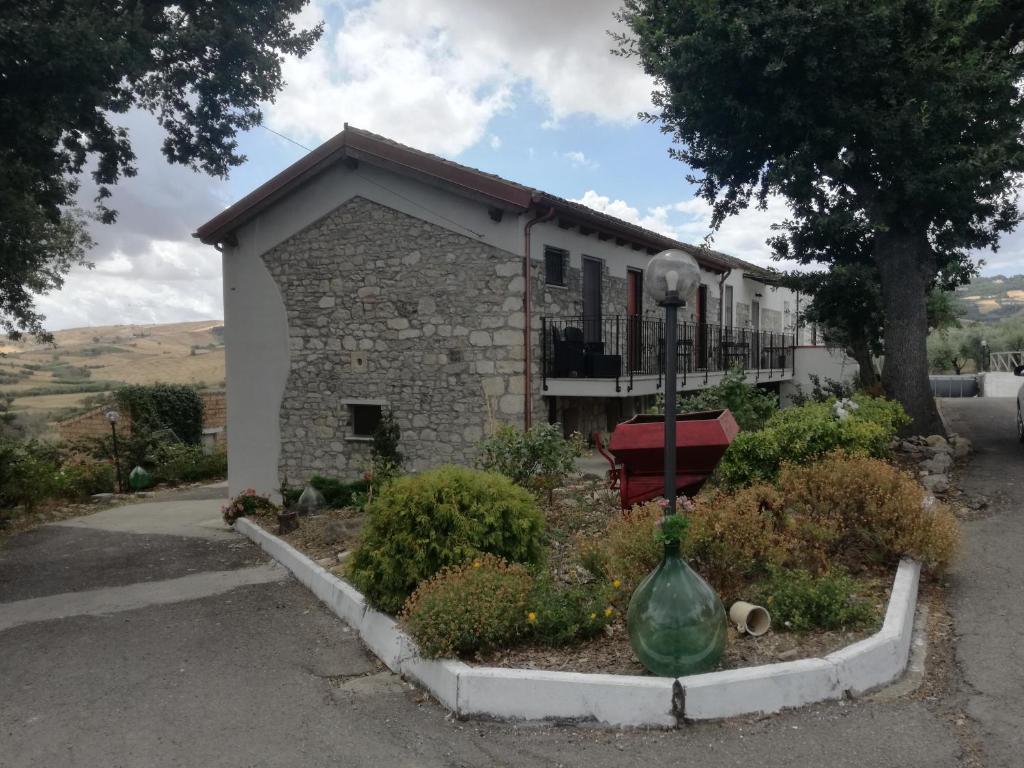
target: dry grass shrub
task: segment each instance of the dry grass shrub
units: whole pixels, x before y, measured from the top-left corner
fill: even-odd
[[[735,492],[712,491],[696,498],[687,538],[683,543],[683,552],[694,568],[706,578],[726,601],[739,597],[744,585],[770,568],[781,566],[788,560],[795,544],[790,538],[781,495],[771,484],[760,483]]]
[[[951,562],[959,547],[959,526],[951,510],[939,502],[925,503],[925,491],[914,478],[886,462],[859,455],[848,455],[839,451],[807,466],[785,465],[779,479],[779,487],[798,537],[806,545],[794,552],[801,565],[821,569],[823,559],[852,566],[890,562],[903,555],[913,557],[931,569],[942,570]]]
[[[604,533],[579,540],[580,562],[591,573],[608,581],[619,580],[622,593],[628,598],[639,583],[659,562],[663,553],[663,547],[655,539],[656,528],[663,512],[658,503],[652,501],[613,516]]]
[[[485,554],[462,565],[446,567],[430,579],[421,583],[407,601],[400,617],[418,644],[422,654],[429,658],[463,655],[510,645],[524,629],[533,580],[528,570],[522,565],[512,564],[497,556]]]
[[[805,466],[784,465],[777,485],[762,482],[739,490],[711,490],[696,497],[682,551],[692,565],[726,601],[742,596],[751,584],[780,569],[799,569],[823,575],[838,565],[857,573],[865,568],[890,565],[906,554],[934,570],[942,571],[956,554],[959,542],[959,526],[950,508],[936,502],[925,505],[925,493],[916,480],[883,460],[838,451]],[[662,549],[654,537],[662,511],[656,501],[638,506],[611,521],[606,532],[580,541],[580,562],[597,577],[620,580],[627,596],[661,559]]]

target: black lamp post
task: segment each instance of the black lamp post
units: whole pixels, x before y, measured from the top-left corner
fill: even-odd
[[[665,388],[664,426],[665,430],[664,455],[664,496],[667,501],[666,516],[676,513],[676,394],[677,334],[678,308],[686,306],[687,298],[696,291],[700,281],[699,267],[693,257],[683,251],[671,249],[656,254],[650,261],[644,274],[645,290],[654,301],[665,309],[665,348],[664,352]]]
[[[112,437],[113,451],[115,462],[115,468],[118,492],[123,494],[124,490],[119,457],[118,441],[116,429],[116,424],[120,416],[119,412],[115,410],[111,410],[104,413],[111,426],[112,432]]]

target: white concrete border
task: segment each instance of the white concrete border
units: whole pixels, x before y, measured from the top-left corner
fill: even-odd
[[[368,607],[360,593],[294,548],[243,517],[235,523],[235,530],[251,539],[285,567],[336,614],[357,630],[364,643],[392,670],[420,684],[457,715],[529,720],[594,720],[608,725],[674,727],[685,721],[717,719],[757,713],[767,713],[863,693],[892,682],[903,674],[909,658],[921,565],[909,559],[902,560],[897,570],[882,630],[829,656],[676,678],[556,672],[539,670],[473,667],[455,660],[429,660],[419,657],[415,644],[391,617]]]

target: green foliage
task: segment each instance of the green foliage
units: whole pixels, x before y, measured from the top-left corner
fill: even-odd
[[[575,433],[568,441],[562,436],[560,424],[539,424],[524,432],[510,425],[503,424],[479,446],[480,453],[479,466],[485,470],[497,472],[509,478],[518,485],[536,492],[544,492],[550,495],[575,469],[575,459],[582,455],[583,443],[581,436]]]
[[[80,175],[87,170],[97,188],[95,217],[106,224],[114,221],[117,213],[106,206],[112,184],[136,173],[135,158],[123,116],[134,109],[150,112],[166,133],[162,149],[167,160],[222,177],[245,159],[238,151],[237,135],[262,122],[261,104],[271,100],[282,86],[281,64],[286,56],[305,56],[323,29],[297,30],[291,18],[306,5],[306,0],[198,0],[186,4],[158,3],[123,4],[101,0],[71,0],[59,3],[37,0],[5,4],[0,32],[0,70],[4,73],[0,99],[0,211],[0,241],[3,245],[3,282],[0,286],[0,327],[14,334],[29,332],[48,339],[34,303],[35,295],[60,288],[71,267],[83,263],[92,244],[81,214],[70,209],[78,198]]]
[[[401,434],[400,428],[391,410],[387,410],[382,413],[381,418],[373,434],[371,445],[371,457],[373,464],[373,475],[390,478],[399,472],[405,459],[399,449]]]
[[[180,440],[193,445],[200,443],[202,434],[203,412],[203,402],[196,388],[189,385],[156,384],[152,385],[133,385],[122,387],[115,392],[115,397],[120,406],[127,411],[131,419],[133,431],[138,430],[146,432],[168,429]]]
[[[227,472],[227,459],[225,451],[221,450],[206,454],[201,446],[182,443],[164,443],[156,446],[147,457],[147,465],[152,467],[152,474],[155,482],[174,485],[184,482],[195,482],[226,477]]]
[[[1024,104],[1017,85],[1024,79],[1023,35],[1018,5],[1008,2],[965,3],[882,0],[854,5],[844,0],[750,2],[746,0],[625,0],[619,17],[629,31],[620,41],[624,52],[635,57],[658,84],[652,117],[679,144],[673,154],[691,169],[701,197],[713,205],[712,226],[773,194],[784,195],[792,213],[789,258],[804,263],[877,263],[886,325],[886,389],[901,401],[919,431],[933,428],[939,418],[928,392],[924,338],[927,333],[926,294],[937,283],[948,288],[972,276],[971,251],[993,246],[1021,220],[1016,195],[1024,168]],[[856,247],[822,247],[852,241]]]
[[[876,606],[857,598],[857,583],[841,568],[818,575],[814,575],[804,570],[788,570],[774,569],[764,583],[759,585],[755,599],[767,607],[776,623],[794,631],[854,629],[869,625],[879,619]]]
[[[433,658],[465,655],[511,645],[523,632],[526,626],[527,604],[534,582],[529,572],[523,565],[509,563],[500,557],[486,554],[463,564],[444,568],[428,580],[421,583],[406,602],[401,617],[424,657]]]
[[[38,441],[5,441],[0,442],[0,509],[9,509],[20,505],[29,513],[40,503],[60,494],[61,488],[59,473],[60,462],[58,452],[54,446]]]
[[[389,612],[397,612],[418,584],[447,566],[460,564],[483,553],[492,553],[513,562],[538,563],[542,556],[543,518],[532,496],[499,474],[452,466],[445,466],[413,476],[401,477],[386,485],[366,508],[368,518],[360,545],[350,559],[350,572],[354,582],[364,593],[370,604]]]
[[[115,469],[112,463],[101,461],[80,461],[80,462],[65,464],[59,471],[58,482],[63,496],[69,499],[85,501],[94,494],[103,493],[112,493],[116,491]]]
[[[264,513],[277,513],[278,507],[267,496],[258,494],[252,489],[246,489],[222,508],[222,515],[226,524],[231,525],[240,517],[248,517]]]
[[[598,635],[616,615],[612,603],[612,588],[602,583],[567,585],[556,584],[548,575],[537,577],[527,603],[526,625],[529,637],[540,644],[550,646],[561,646]]]
[[[892,438],[908,420],[899,403],[858,394],[853,399],[857,409],[849,408],[846,418],[838,418],[835,412],[836,402],[811,403],[782,410],[772,417],[760,432],[743,432],[736,436],[716,470],[716,480],[727,487],[738,487],[763,480],[774,481],[784,461],[799,463],[816,458],[836,449],[878,457],[887,456]]]
[[[987,341],[989,352],[1015,351],[1024,349],[1024,316],[1006,318],[992,323],[966,325],[958,328],[952,328],[932,333],[928,339],[928,349],[930,363],[934,372],[944,372],[951,371],[959,373],[965,370],[982,370],[986,356],[983,341]]]
[[[359,506],[358,502],[360,498],[364,497],[370,486],[369,482],[362,480],[347,482],[321,476],[315,475],[309,480],[309,484],[323,495],[325,506],[331,509],[340,509],[352,506]],[[282,490],[283,503],[287,507],[293,506],[298,500],[304,487],[287,487]]]
[[[746,373],[740,367],[736,366],[726,373],[718,385],[706,388],[686,397],[680,396],[678,400],[678,412],[683,413],[729,409],[743,431],[759,430],[764,424],[778,409],[778,400],[775,395],[746,382]]]

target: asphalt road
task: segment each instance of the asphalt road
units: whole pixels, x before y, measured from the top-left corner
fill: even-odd
[[[292,579],[270,566],[257,549],[216,525],[218,500],[164,501],[113,510],[16,537],[0,554],[0,628],[0,678],[0,767],[275,766],[577,766],[608,768],[631,765],[807,767],[926,766],[978,766],[975,736],[981,735],[988,767],[1019,766],[1022,686],[1021,657],[1012,642],[1021,607],[1013,588],[1024,565],[1012,550],[1023,526],[1012,504],[999,502],[996,485],[1009,493],[1024,467],[1024,455],[1001,437],[1000,404],[975,400],[946,410],[980,448],[967,482],[981,484],[996,501],[990,517],[968,525],[968,558],[951,580],[961,645],[960,667],[946,696],[915,695],[886,701],[846,701],[765,718],[686,726],[676,731],[611,731],[588,725],[521,725],[455,720],[429,698],[381,668],[347,628]]]

